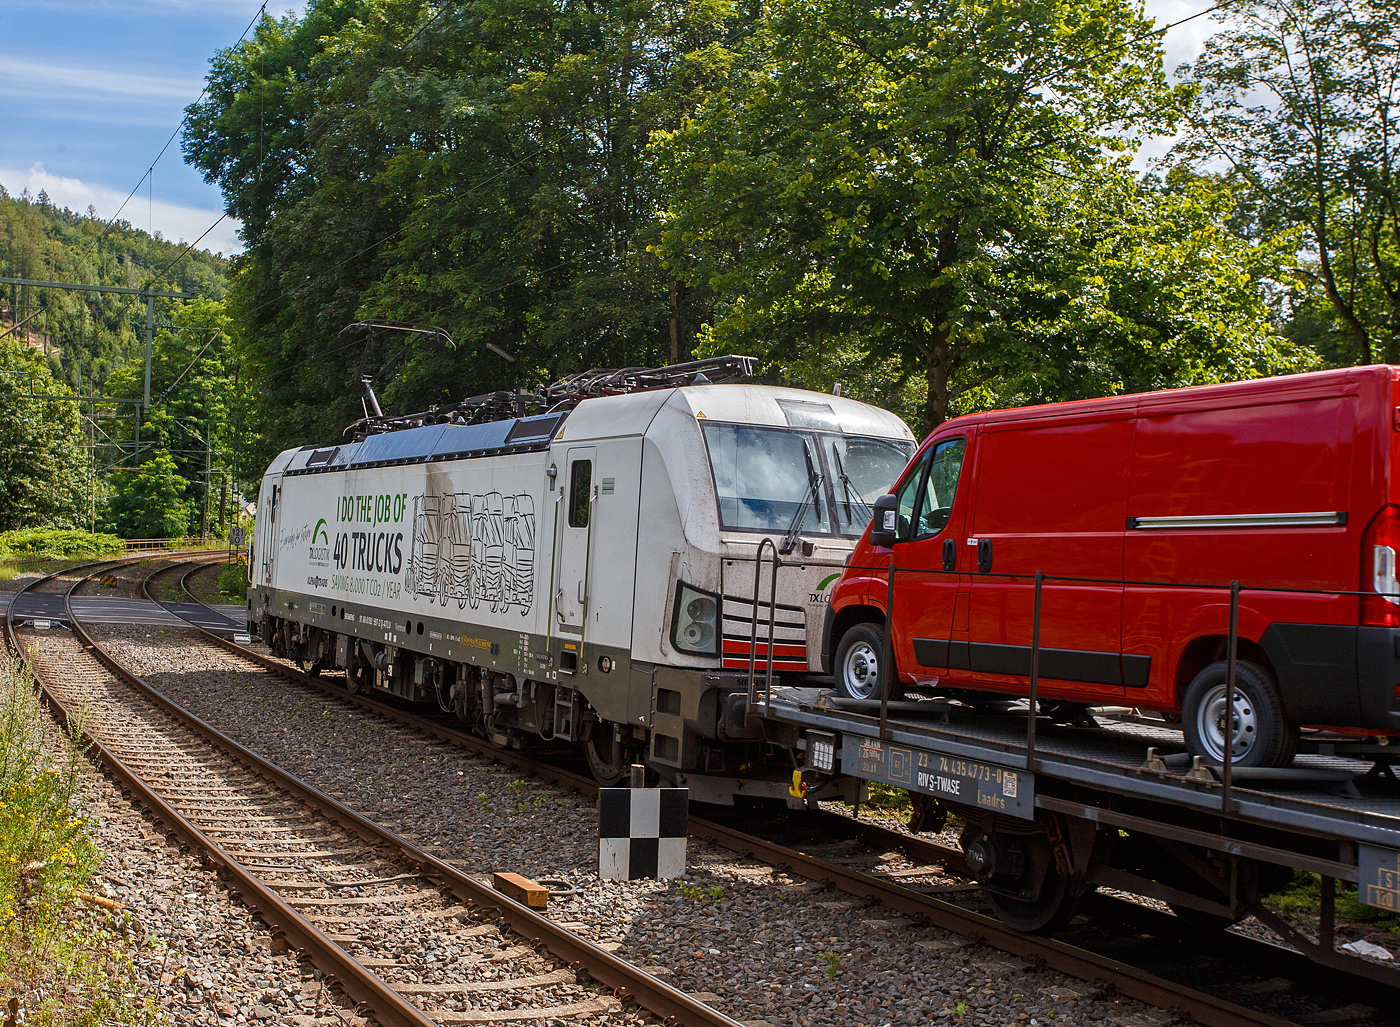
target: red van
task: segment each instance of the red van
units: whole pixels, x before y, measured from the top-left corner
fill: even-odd
[[[1035,572],[1043,571],[1039,695],[1064,710],[1083,705],[1124,704],[1180,716],[1189,750],[1212,761],[1224,760],[1226,659],[1231,581],[1241,581],[1232,759],[1242,766],[1280,766],[1293,759],[1300,723],[1390,731],[1400,727],[1400,588],[1395,553],[1400,544],[1400,367],[1374,366],[976,414],[945,422],[924,442],[890,495],[878,499],[871,525],[832,592],[825,651],[840,695],[878,699],[884,686],[884,626],[889,564],[895,563],[891,636],[898,681],[950,691],[1026,695],[1029,680]]]

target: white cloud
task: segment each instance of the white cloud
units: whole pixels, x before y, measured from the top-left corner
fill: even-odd
[[[36,198],[41,189],[46,191],[55,205],[83,213],[92,204],[104,220],[114,216],[127,194],[111,188],[53,174],[36,162],[27,171],[0,166],[0,183],[14,196],[27,188]],[[158,231],[169,241],[191,241],[199,237],[219,216],[219,212],[160,201],[152,203],[137,194],[122,212],[121,217],[139,228]],[[243,244],[237,234],[241,224],[230,218],[224,218],[199,244],[199,248],[229,255],[243,250]]]
[[[204,87],[203,80],[146,75],[90,66],[72,66],[5,58],[0,60],[0,88],[7,94],[78,97],[94,99],[163,101],[176,100],[190,103]]]

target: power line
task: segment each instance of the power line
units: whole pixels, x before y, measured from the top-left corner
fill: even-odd
[[[155,166],[178,135],[190,115],[186,113],[149,166],[148,170],[133,188],[111,219],[106,224],[102,234],[104,238],[117,218],[139,189],[153,173]],[[239,46],[258,19],[265,14],[268,0],[264,0],[263,4],[247,25],[234,46]],[[192,106],[198,104],[208,92],[207,79],[206,84]]]

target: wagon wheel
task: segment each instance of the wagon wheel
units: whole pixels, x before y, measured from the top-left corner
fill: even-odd
[[[1052,865],[1047,871],[1039,895],[1033,900],[1018,899],[996,892],[988,891],[986,896],[998,918],[1013,929],[1027,933],[1052,934],[1064,926],[1073,918],[1080,900],[1092,889],[1064,876]]]

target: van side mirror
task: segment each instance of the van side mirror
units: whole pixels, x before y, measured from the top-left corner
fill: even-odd
[[[869,540],[871,545],[887,548],[893,547],[897,539],[897,497],[891,493],[879,497],[874,504]]]

